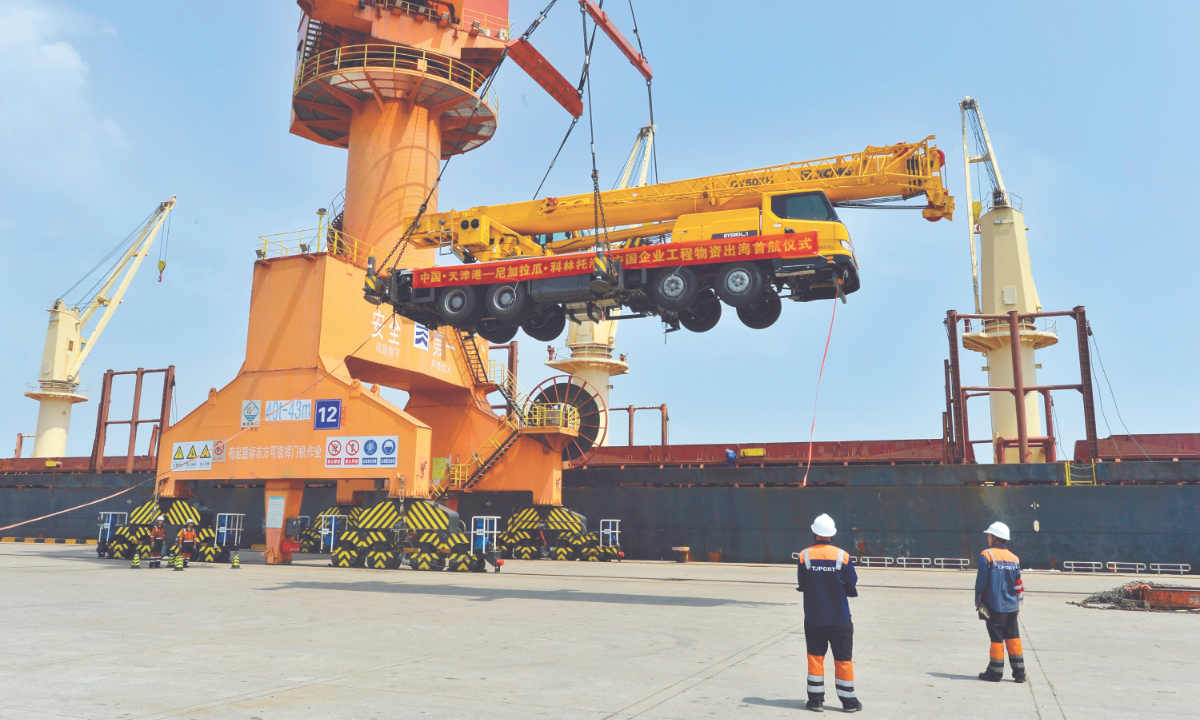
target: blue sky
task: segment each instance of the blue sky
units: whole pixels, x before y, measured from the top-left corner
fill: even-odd
[[[654,82],[661,178],[684,178],[837,154],[934,134],[948,157],[950,188],[962,195],[959,101],[966,94],[980,99],[1008,188],[1023,197],[1035,279],[1047,310],[1086,305],[1121,415],[1132,432],[1199,432],[1195,268],[1200,256],[1191,209],[1200,187],[1192,147],[1200,93],[1197,3],[1083,3],[935,4],[748,2],[740,12],[724,2],[635,2]],[[0,321],[8,347],[0,357],[0,440],[35,430],[37,406],[22,393],[36,377],[46,325],[45,309],[161,201],[178,194],[164,281],[145,267],[85,366],[83,384],[98,389],[103,370],[177,365],[179,413],[184,414],[235,376],[243,356],[254,244],[259,235],[313,226],[313,214],[344,186],[345,153],[287,134],[298,8],[292,2],[112,3],[0,0],[0,71],[3,75],[0,230],[6,257],[0,268],[8,306]],[[863,287],[838,313],[820,397],[816,438],[830,440],[938,437],[941,426],[945,310],[972,305],[965,212],[952,223],[929,224],[914,213],[857,210],[843,213],[861,261]],[[664,335],[653,319],[622,323],[617,344],[629,354],[632,373],[614,380],[613,404],[670,405],[672,442],[805,441],[831,303],[790,305],[770,331],[748,331],[730,315],[711,333]],[[505,65],[496,83],[501,105],[499,132],[489,145],[452,161],[441,190],[441,210],[531,198],[570,117],[514,65]],[[593,100],[602,185],[610,187],[647,112],[642,78],[602,39],[593,60]],[[563,0],[532,39],[568,78],[577,77],[582,57],[578,10]],[[590,190],[587,127],[579,126],[547,184],[545,195]],[[1073,341],[1040,353],[1043,382],[1066,383],[1078,378]],[[543,345],[521,335],[523,384],[530,388],[552,372],[540,364]],[[96,402],[76,406],[70,453],[90,451]],[[1083,435],[1078,396],[1063,394],[1057,410],[1067,445]],[[522,31],[544,3],[513,0],[512,25]],[[987,436],[987,409],[981,401],[972,414],[977,437]],[[629,33],[628,5],[610,1],[610,14]],[[639,422],[638,443],[657,442],[657,423]],[[963,353],[968,382],[983,381],[976,357]],[[1102,377],[1108,424],[1123,432]],[[624,443],[625,419],[617,417],[612,432]]]

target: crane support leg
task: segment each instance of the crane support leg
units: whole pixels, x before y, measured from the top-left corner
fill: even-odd
[[[289,564],[292,559],[292,552],[288,552],[283,549],[287,520],[299,517],[305,484],[303,480],[289,479],[266,480],[264,489],[266,513],[266,550],[264,554],[267,564]]]

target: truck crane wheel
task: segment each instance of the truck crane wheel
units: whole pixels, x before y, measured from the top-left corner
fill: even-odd
[[[506,325],[494,319],[489,318],[480,321],[476,328],[477,334],[489,342],[496,344],[505,344],[512,340],[518,331],[518,327],[514,325]]]
[[[477,291],[473,285],[444,287],[438,290],[435,301],[436,309],[439,315],[447,324],[460,329],[468,329],[478,317],[482,308],[477,296]]]
[[[521,325],[521,329],[533,339],[543,342],[550,342],[560,336],[566,324],[566,319],[563,309],[559,306],[544,306],[538,308],[532,317]]]
[[[649,289],[651,297],[663,310],[677,312],[684,310],[693,304],[700,290],[700,282],[694,272],[688,267],[666,268],[659,272],[654,279]]]
[[[765,282],[762,271],[757,265],[747,262],[737,262],[723,265],[718,272],[716,279],[716,292],[722,301],[734,308],[746,308],[759,300],[765,286]]]
[[[525,319],[530,305],[530,300],[524,283],[503,283],[490,286],[486,294],[485,311],[488,316],[507,324],[518,325]]]
[[[718,324],[722,313],[722,305],[712,289],[705,289],[698,296],[692,306],[678,313],[680,324],[691,332],[701,333],[710,330]]]
[[[782,304],[778,294],[771,290],[763,293],[757,302],[747,307],[737,308],[737,315],[744,325],[753,329],[765,329],[774,324],[781,314]]]

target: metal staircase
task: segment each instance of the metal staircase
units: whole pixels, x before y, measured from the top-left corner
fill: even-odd
[[[451,491],[467,491],[483,477],[516,443],[519,438],[521,425],[514,417],[509,416],[504,418],[501,424],[482,446],[472,453],[467,463],[450,463],[448,470],[446,486],[438,491],[434,498],[435,502],[442,502]]]
[[[523,427],[559,426],[579,429],[579,416],[576,408],[558,403],[533,403],[504,363],[492,361],[485,365],[475,334],[459,331],[459,336],[464,353],[464,359],[474,380],[477,385],[494,385],[513,410],[512,414],[505,416],[495,432],[475,451],[466,463],[449,463],[446,486],[436,492],[434,500],[441,503],[451,491],[468,491],[517,443]]]
[[[465,358],[475,383],[479,385],[490,384],[488,368],[484,365],[481,352],[477,344],[476,335],[467,331],[459,330],[459,334]]]

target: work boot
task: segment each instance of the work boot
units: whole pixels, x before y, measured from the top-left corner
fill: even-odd
[[[843,711],[848,713],[853,712],[857,712],[863,709],[862,703],[856,698],[855,698],[843,703]]]
[[[1013,678],[1014,682],[1019,683],[1025,683],[1027,680],[1025,672],[1020,674],[1014,673]]]
[[[806,708],[811,711],[818,712],[823,712],[823,701],[814,699],[809,699],[806,705]]]
[[[987,671],[979,673],[978,678],[985,681],[998,683],[1002,681],[1002,676]]]

